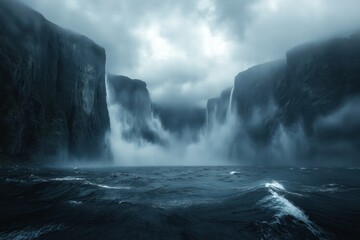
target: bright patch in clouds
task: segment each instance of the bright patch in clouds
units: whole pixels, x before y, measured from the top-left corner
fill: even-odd
[[[184,58],[185,56],[184,52],[180,49],[175,46],[170,40],[162,36],[161,35],[159,29],[162,27],[153,23],[151,26],[141,27],[136,31],[136,35],[141,39],[142,37],[142,45],[139,50],[142,55],[142,57],[156,61],[162,61],[174,58]]]
[[[226,41],[224,36],[220,33],[212,33],[210,30],[209,25],[204,24],[198,27],[199,31],[202,41],[202,48],[203,52],[206,57],[226,57],[227,54],[230,54],[230,48],[228,42]]]

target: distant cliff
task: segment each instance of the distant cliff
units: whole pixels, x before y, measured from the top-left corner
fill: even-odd
[[[360,60],[360,34],[355,34],[345,38],[338,38],[322,42],[308,44],[297,47],[287,52],[286,59],[267,63],[253,67],[237,75],[234,82],[233,105],[239,124],[236,129],[233,142],[229,148],[229,153],[233,158],[240,159],[249,158],[249,154],[244,152],[249,146],[253,149],[250,158],[256,158],[262,161],[272,161],[273,155],[279,158],[289,158],[306,159],[310,162],[318,161],[335,162],[339,159],[343,161],[358,161],[360,154]],[[211,112],[212,101],[208,101],[208,108]],[[249,145],[244,148],[244,142]]]
[[[182,105],[153,104],[153,111],[156,116],[158,116],[161,121],[163,128],[176,136],[176,137],[191,141],[196,139],[199,135],[206,125],[206,109],[194,106]]]
[[[232,89],[233,88],[229,88],[224,90],[219,97],[209,99],[207,103],[207,120],[208,128],[211,128],[218,124],[224,124],[225,121],[229,110],[230,97]]]
[[[97,158],[103,156],[105,132],[109,129],[109,120],[106,102],[105,75],[105,50],[86,37],[63,29],[48,21],[41,15],[20,3],[12,0],[1,0],[0,5],[0,133],[0,155],[4,157],[19,158],[23,159],[49,157],[64,154],[77,158]]]
[[[159,134],[156,130],[157,126],[153,126],[154,124],[152,113],[152,105],[149,93],[145,82],[137,79],[131,79],[125,76],[117,75],[108,75],[107,79],[110,99],[109,100],[109,105],[117,105],[121,108],[116,117],[122,124],[122,134],[125,139],[135,142],[144,141],[155,143],[161,142]]]

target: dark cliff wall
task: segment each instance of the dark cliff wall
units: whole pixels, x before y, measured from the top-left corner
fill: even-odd
[[[125,76],[118,75],[114,75],[108,74],[108,82],[110,87],[113,92],[110,96],[110,103],[118,103],[122,105],[122,107],[129,111],[139,120],[148,120],[151,116],[151,102],[150,95],[148,91],[146,83],[144,81],[136,79],[131,79]]]
[[[278,86],[275,95],[279,106],[282,111],[282,121],[285,126],[290,126],[297,122],[301,122],[303,126],[305,134],[309,143],[309,156],[313,158],[326,159],[339,159],[359,162],[360,152],[360,127],[359,122],[360,118],[359,114],[360,110],[359,100],[360,94],[360,34],[355,34],[349,37],[334,39],[326,42],[309,44],[295,48],[287,52],[287,65],[286,80]]]
[[[110,98],[110,105],[119,105],[121,109],[116,117],[122,122],[123,127],[122,134],[125,139],[136,142],[144,140],[148,142],[155,143],[161,142],[156,129],[157,126],[153,126],[152,109],[152,105],[149,93],[145,82],[137,79],[131,79],[125,76],[117,75],[111,75],[109,74],[107,78]]]
[[[16,1],[2,0],[0,4],[0,82],[1,86],[0,91],[0,155],[21,158],[55,156],[61,153],[69,153],[72,157],[81,158],[99,158],[104,152],[104,136],[109,127],[109,120],[106,102],[105,75],[105,51],[88,38],[65,30],[48,21],[41,15]]]
[[[280,83],[276,93],[277,102],[284,111],[285,122],[289,124],[302,117],[307,131],[311,134],[313,121],[319,116],[328,114],[343,104],[345,100],[351,98],[360,93],[360,35],[352,35],[351,37],[334,39],[323,43],[317,43],[300,46],[287,52],[287,59],[286,80]]]
[[[279,122],[277,107],[274,98],[274,94],[277,84],[285,79],[285,74],[286,64],[284,60],[279,60],[252,67],[252,68],[240,73],[236,76],[234,86],[233,101],[236,111],[241,119],[243,127],[246,131],[253,143],[260,146],[268,143],[271,139],[273,134],[278,126]]]
[[[302,134],[302,141],[306,143],[307,147],[302,149],[297,149],[297,155],[310,161],[338,159],[357,161],[360,156],[360,123],[359,105],[360,93],[360,34],[355,34],[349,37],[333,39],[328,41],[308,44],[297,47],[287,52],[286,59],[256,66],[238,74],[235,78],[233,100],[238,118],[241,123],[235,136],[233,144],[229,150],[233,156],[240,159],[244,157],[242,142],[246,141],[253,147],[255,154],[274,147],[274,143],[282,137],[287,136],[282,145],[290,144],[294,139]],[[269,153],[268,158],[273,157]],[[294,144],[293,148],[299,147]]]

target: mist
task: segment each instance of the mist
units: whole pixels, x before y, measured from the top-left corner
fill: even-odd
[[[231,93],[226,103],[227,107],[223,120],[219,120],[218,116],[207,111],[206,116],[206,123],[197,131],[189,133],[189,129],[181,128],[176,132],[165,130],[160,119],[153,112],[147,122],[151,129],[159,135],[160,142],[151,142],[138,137],[132,138],[126,137],[127,129],[131,129],[136,122],[126,120],[126,116],[131,114],[120,105],[122,104],[111,103],[112,94],[114,94],[107,83],[108,101],[111,130],[107,137],[108,142],[113,155],[115,165],[124,166],[212,166],[241,165],[245,166],[252,165],[287,165],[291,166],[301,164],[296,161],[302,159],[300,156],[306,152],[307,144],[307,140],[303,131],[303,127],[299,124],[289,130],[281,126],[276,130],[269,146],[259,148],[251,139],[247,130],[249,128],[238,116],[232,100],[233,95]],[[261,119],[271,117],[277,110],[274,104],[265,110],[255,109],[252,115],[251,120],[252,128],[261,127],[256,125],[261,123]],[[164,114],[163,118],[168,117]],[[174,116],[167,116],[170,118]]]
[[[217,131],[207,131],[207,126],[205,125],[198,130],[194,138],[194,133],[189,133],[189,129],[185,128],[175,133],[164,129],[160,120],[153,112],[147,122],[151,129],[156,132],[161,140],[161,143],[150,142],[142,139],[128,139],[123,135],[127,128],[133,128],[127,124],[135,124],[124,120],[124,116],[130,114],[119,104],[111,104],[111,100],[113,92],[107,83],[108,95],[107,99],[109,111],[111,130],[107,137],[113,156],[115,165],[126,166],[194,166],[227,165],[231,163],[227,158],[223,150],[227,148],[222,144],[228,144],[226,140],[229,135],[229,129],[228,125],[221,126]],[[211,148],[208,146],[217,146]]]

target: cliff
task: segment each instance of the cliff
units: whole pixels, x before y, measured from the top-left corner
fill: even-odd
[[[105,50],[86,37],[63,29],[48,21],[41,15],[16,1],[4,0],[0,2],[0,82],[1,86],[0,91],[0,154],[5,157],[28,159],[32,158],[55,157],[61,154],[69,155],[76,158],[97,158],[102,156],[104,152],[104,136],[109,127],[109,119],[106,101],[105,76]]]
[[[218,124],[224,124],[226,119],[227,114],[229,110],[228,108],[229,108],[230,97],[232,89],[228,87],[228,89],[223,90],[219,97],[212,98],[207,101],[207,123],[209,130],[213,127]]]
[[[125,139],[135,142],[144,141],[153,143],[157,143],[161,141],[153,121],[152,110],[152,105],[149,93],[145,82],[137,79],[131,79],[125,76],[117,75],[111,75],[109,74],[107,78],[110,98],[109,105],[116,105],[121,108],[117,113],[116,117],[122,124],[122,134]]]
[[[236,76],[234,86],[233,101],[237,115],[241,118],[243,126],[253,143],[257,145],[265,145],[271,140],[273,135],[279,124],[279,119],[277,106],[274,99],[274,92],[278,83],[285,80],[285,72],[286,64],[284,60],[280,60],[255,66],[245,71],[240,73]]]
[[[327,41],[307,44],[295,48],[287,52],[286,59],[255,66],[237,75],[234,84],[233,103],[236,115],[240,124],[234,134],[234,140],[228,152],[235,158],[240,159],[249,157],[249,153],[244,153],[243,149],[253,148],[251,158],[274,158],[274,150],[277,158],[285,158],[290,157],[312,161],[330,161],[338,159],[345,161],[357,161],[360,156],[359,148],[360,144],[360,126],[359,122],[360,118],[358,103],[360,98],[360,34],[355,34],[348,37],[332,39]],[[215,105],[210,100],[208,106]],[[244,148],[244,141],[248,145]]]

